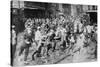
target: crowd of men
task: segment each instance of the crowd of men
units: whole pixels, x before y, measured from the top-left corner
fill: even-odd
[[[30,61],[34,61],[39,57],[47,57],[51,56],[50,52],[52,52],[52,53],[60,50],[60,51],[64,52],[67,49],[70,54],[74,57],[75,55],[75,59],[76,58],[75,54],[80,53],[82,53],[83,54],[85,50],[88,54],[94,55],[93,56],[93,58],[96,58],[97,40],[97,25],[96,23],[92,24],[91,23],[89,20],[89,19],[84,19],[85,17],[83,16],[87,15],[86,16],[88,15],[86,14],[81,15],[76,17],[69,16],[65,16],[64,14],[60,14],[55,18],[28,18],[26,22],[25,23],[25,30],[17,35],[17,36],[15,34],[16,39],[17,38],[16,43],[17,43],[15,55],[13,56],[17,57],[15,56],[20,56],[24,57],[23,61],[28,61],[28,55],[31,58]],[[13,31],[12,31],[13,33],[15,32]],[[89,18],[89,16],[87,17]],[[14,39],[12,40],[14,41]],[[18,57],[17,59],[19,59]]]

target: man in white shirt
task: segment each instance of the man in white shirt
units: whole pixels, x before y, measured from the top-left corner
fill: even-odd
[[[41,40],[41,36],[40,27],[38,27],[37,31],[35,33],[35,39],[36,41]]]
[[[42,33],[41,35],[40,27],[38,27],[36,32],[35,33],[35,39],[37,43],[37,51],[38,49],[41,45]]]
[[[36,46],[36,50],[32,55],[32,60],[34,60],[34,56],[36,53],[40,53],[41,51],[41,47],[42,43],[41,45],[42,34],[40,30],[40,27],[38,27],[36,33],[35,31],[35,36]]]

